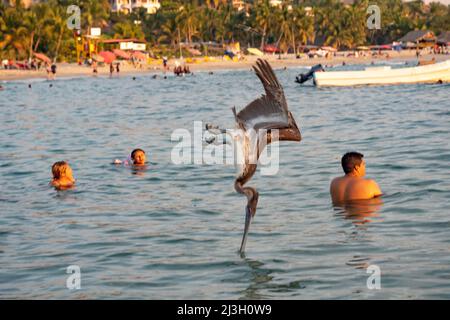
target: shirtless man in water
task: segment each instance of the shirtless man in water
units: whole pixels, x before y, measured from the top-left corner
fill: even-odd
[[[383,195],[378,185],[374,180],[364,179],[365,173],[365,162],[363,159],[363,154],[356,152],[348,152],[342,158],[341,163],[345,174],[344,176],[333,179],[330,186],[330,193],[334,204],[354,200],[370,199]]]

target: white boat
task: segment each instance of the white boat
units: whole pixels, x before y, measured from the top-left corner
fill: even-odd
[[[314,72],[314,83],[318,86],[344,86],[367,85],[403,84],[420,83],[431,83],[450,82],[450,60],[437,63],[406,68],[401,68],[391,69],[391,67],[369,67],[362,71],[341,71],[319,72]]]

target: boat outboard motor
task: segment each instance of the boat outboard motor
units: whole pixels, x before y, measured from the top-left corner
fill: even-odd
[[[309,80],[313,77],[314,72],[320,71],[324,71],[324,70],[321,64],[317,64],[319,65],[315,65],[306,73],[300,74],[300,75],[296,77],[296,82],[301,84]]]

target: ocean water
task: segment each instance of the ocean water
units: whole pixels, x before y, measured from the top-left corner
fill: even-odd
[[[260,82],[250,70],[199,73],[185,78],[152,79],[150,75],[136,77],[57,79],[50,88],[48,81],[20,81],[3,84],[6,88],[0,95],[0,298],[55,299],[450,299],[450,85],[414,85],[342,88],[316,88],[311,85],[299,86],[293,80],[302,69],[276,70],[303,136],[301,143],[280,142],[280,168],[276,175],[264,176],[258,171],[250,182],[260,193],[258,210],[251,228],[245,257],[238,254],[243,229],[245,198],[234,191],[235,168],[231,165],[174,164],[170,155],[177,142],[170,140],[175,129],[194,130],[194,121],[210,122],[231,129],[234,123],[231,107],[242,108],[263,92]],[[340,161],[342,154],[356,149],[365,155],[368,177],[375,178],[385,194],[380,203],[364,203],[344,208],[333,208],[328,190],[331,179],[341,174]],[[51,165],[58,160],[68,160],[78,184],[74,190],[57,191],[50,187]],[[136,146],[147,150],[149,170],[137,172],[125,167],[110,165],[114,158],[125,158]],[[79,265],[81,272],[81,290],[69,290],[66,285],[68,266]],[[381,289],[369,289],[367,285],[372,268],[380,269]]]

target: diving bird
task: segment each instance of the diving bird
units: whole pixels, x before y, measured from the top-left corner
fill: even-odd
[[[289,110],[283,89],[278,80],[270,65],[266,60],[258,59],[255,66],[253,68],[263,85],[265,92],[261,97],[253,101],[236,114],[236,107],[232,108],[235,118],[237,129],[244,133],[237,139],[236,144],[237,151],[241,153],[242,162],[240,166],[240,171],[235,181],[234,187],[237,192],[247,196],[247,204],[245,210],[245,223],[243,236],[240,249],[240,253],[244,253],[250,225],[256,213],[256,209],[259,195],[255,188],[244,185],[251,179],[256,170],[259,157],[266,146],[272,142],[285,140],[290,141],[301,141],[301,134],[292,114]]]

